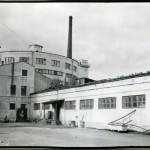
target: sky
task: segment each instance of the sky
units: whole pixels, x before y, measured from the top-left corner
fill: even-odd
[[[30,44],[38,44],[43,46],[43,50],[47,52],[58,54],[66,56],[67,52],[68,28],[69,16],[73,16],[73,58],[78,60],[83,59],[88,60],[91,67],[89,69],[89,78],[97,80],[117,77],[123,75],[128,75],[134,73],[145,72],[150,71],[150,3],[0,3],[0,43],[1,49],[7,48],[10,49],[27,49]]]

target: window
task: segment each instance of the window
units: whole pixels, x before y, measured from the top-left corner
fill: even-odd
[[[36,69],[37,72],[44,74],[48,74],[52,75],[63,76],[63,72],[51,70],[45,69]]]
[[[145,106],[145,95],[134,95],[130,96],[123,96],[122,99],[122,107],[125,108],[144,108]]]
[[[22,96],[26,96],[26,86],[21,86],[21,94]]]
[[[22,70],[22,76],[27,76],[27,70]]]
[[[13,59],[15,62],[15,58],[11,57],[6,57],[5,60],[5,64],[13,63]]]
[[[88,99],[84,100],[80,100],[80,109],[93,109],[94,100],[92,99]]]
[[[74,66],[74,72],[77,72],[77,68],[78,67]]]
[[[101,109],[112,109],[116,108],[116,97],[110,97],[106,98],[99,98],[98,104],[98,108]]]
[[[50,108],[50,104],[45,104],[45,110],[49,110]],[[44,104],[42,104],[42,108],[44,111]]]
[[[42,73],[44,74],[48,74],[48,70],[46,69],[42,69]]]
[[[26,104],[21,104],[21,108],[24,109],[26,108]]]
[[[53,70],[49,70],[49,74],[52,75],[54,75],[54,71]]]
[[[15,110],[15,103],[10,103],[9,106],[10,106],[10,110]]]
[[[66,77],[72,78],[72,74],[66,73]]]
[[[57,71],[57,75],[59,76],[63,76],[63,73],[59,71]]]
[[[30,63],[29,62],[29,57],[19,57],[19,61],[22,62]]]
[[[52,60],[52,66],[60,67],[60,61],[54,60]]]
[[[64,68],[68,69],[71,69],[71,64],[67,63],[66,62],[66,67]]]
[[[74,101],[65,101],[65,109],[67,110],[71,109],[75,109],[76,107],[75,101],[76,103],[75,99]]]
[[[46,59],[40,58],[36,58],[36,64],[39,64],[46,65]]]
[[[16,95],[16,85],[11,85],[10,90],[10,94],[12,95]]]
[[[34,110],[40,110],[40,103],[34,103]]]

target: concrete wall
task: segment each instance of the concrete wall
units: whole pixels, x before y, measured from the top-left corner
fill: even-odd
[[[150,128],[150,118],[148,114],[150,113],[150,80],[150,76],[146,76],[144,77],[137,77],[133,79],[128,79],[119,81],[104,83],[95,84],[87,86],[78,87],[67,89],[56,91],[49,92],[38,94],[31,95],[31,105],[32,105],[36,102],[41,103],[45,101],[48,101],[56,99],[63,99],[66,101],[76,100],[76,109],[74,110],[64,110],[64,112],[62,108],[61,119],[61,121],[65,123],[69,122],[73,120],[77,120],[75,116],[77,116],[79,121],[83,118],[85,122],[85,126],[89,127],[104,128],[108,128],[108,123],[117,119],[127,114],[136,109],[136,111],[131,118],[133,120],[131,124],[142,126],[146,128]],[[125,108],[127,109],[122,108],[122,96],[135,95],[142,95],[145,94],[146,96],[146,104],[145,108]],[[98,98],[104,98],[107,97],[116,97],[116,108],[114,109],[98,109]],[[80,100],[83,99],[94,99],[94,107],[93,109],[85,110],[80,110]],[[33,116],[37,114],[38,113],[31,109],[31,113]]]
[[[21,62],[19,63],[15,63],[14,66],[14,85],[16,85],[16,96],[21,96],[21,86],[27,86],[27,95],[28,95],[33,92],[34,92],[34,68],[30,65],[26,64],[28,63]],[[10,64],[6,65],[0,66],[0,96],[11,96],[10,93],[10,88],[12,77],[11,78],[12,72],[11,74],[12,70],[12,64]],[[27,76],[22,76],[22,70],[27,70]]]
[[[16,85],[16,95],[11,95],[10,92],[10,88],[12,77],[12,64],[8,64],[6,65],[0,66],[0,106],[0,120],[3,120],[6,115],[11,121],[15,121],[16,117],[16,112],[18,108],[19,108],[21,104],[26,104],[26,107],[28,111],[28,118],[29,116],[29,101],[28,97],[30,93],[34,92],[34,67],[30,65],[23,62],[19,62],[21,63],[15,63],[14,66],[14,83],[12,84]],[[21,86],[25,86],[27,87],[27,91],[26,96],[22,96],[21,93]],[[9,105],[11,103],[15,103],[16,107],[15,106],[15,110],[10,110]],[[25,70],[27,70],[27,76],[22,76],[22,69]]]
[[[27,116],[30,118],[29,114],[30,115],[29,109],[30,111],[29,99],[28,97],[20,98],[22,97],[17,97],[13,96],[15,97],[5,96],[0,96],[0,121],[3,121],[5,117],[6,116],[7,116],[9,120],[15,122],[16,120],[16,115],[17,109],[21,107],[21,104],[26,104],[27,112]],[[11,103],[15,103],[15,108],[14,110],[10,110],[9,104]]]
[[[50,87],[50,85],[51,79],[39,73],[38,74],[35,70],[34,84],[34,92],[41,91],[46,89]]]

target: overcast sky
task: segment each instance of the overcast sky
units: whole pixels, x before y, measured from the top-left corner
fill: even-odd
[[[150,71],[150,3],[74,3],[5,3],[0,3],[0,44],[2,48],[27,48],[29,44],[39,44],[43,46],[45,51],[66,56],[67,52],[68,24],[68,18],[71,14],[73,17],[73,58],[78,60],[83,59],[87,59],[91,66],[89,70],[89,78],[96,79],[96,80],[100,79],[116,77],[122,75],[126,75],[134,73]]]

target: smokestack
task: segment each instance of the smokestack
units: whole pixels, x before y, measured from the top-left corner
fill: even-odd
[[[69,17],[69,25],[68,38],[68,43],[67,56],[68,58],[72,59],[72,18],[74,17],[70,16]]]

